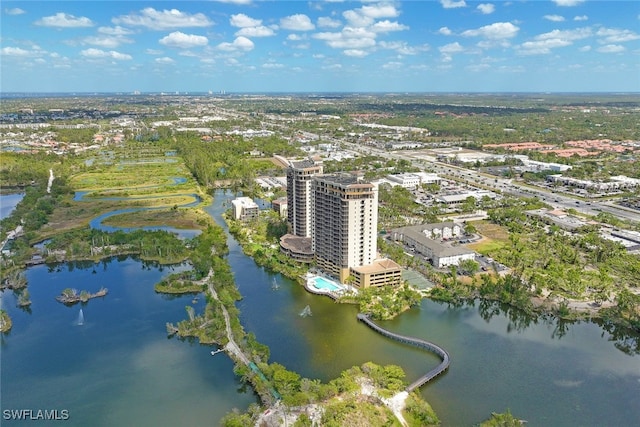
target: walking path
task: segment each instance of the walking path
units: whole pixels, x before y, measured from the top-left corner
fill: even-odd
[[[47,193],[51,194],[51,187],[55,177],[54,176],[53,171],[51,168],[49,171],[50,173],[48,181],[47,189]]]
[[[377,332],[387,337],[403,343],[418,347],[434,353],[443,360],[440,364],[419,378],[407,387],[406,390],[409,393],[418,388],[439,375],[449,368],[450,358],[448,352],[434,343],[424,340],[395,333],[387,330],[374,323],[367,315],[360,313],[356,317],[362,321]]]
[[[235,341],[233,335],[230,325],[230,320],[228,312],[225,306],[221,302],[220,306],[222,310],[223,316],[225,320],[225,324],[226,334],[228,341],[224,348],[225,350],[234,355],[245,365],[249,366],[250,361],[242,351]],[[209,281],[208,286],[209,291],[212,296],[215,300],[220,301],[218,297],[212,282],[208,280],[213,276],[213,270],[210,270],[207,276],[203,280],[203,282]]]
[[[395,333],[387,330],[374,323],[367,315],[360,313],[356,317],[371,328],[382,335],[400,342],[418,347],[434,353],[440,357],[442,361],[439,365],[432,369],[409,385],[405,390],[396,394],[389,399],[382,399],[385,404],[391,409],[396,417],[404,427],[408,425],[402,414],[406,404],[406,400],[409,394],[414,390],[422,386],[448,369],[450,362],[450,357],[448,352],[434,343],[424,340]]]

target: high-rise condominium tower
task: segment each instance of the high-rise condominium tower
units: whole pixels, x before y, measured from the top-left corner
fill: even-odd
[[[291,234],[301,237],[307,237],[311,238],[313,235],[313,202],[312,181],[314,176],[322,174],[323,170],[322,164],[309,159],[301,161],[291,161],[287,171],[287,210],[288,222]]]
[[[319,268],[334,275],[344,282],[350,273],[349,268],[372,264],[376,257],[377,245],[378,189],[375,184],[363,181],[354,175],[347,174],[318,175],[313,179],[314,225],[313,240],[316,262]]]

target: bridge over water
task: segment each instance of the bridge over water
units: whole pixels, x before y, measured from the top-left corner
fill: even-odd
[[[450,364],[450,357],[448,352],[434,343],[424,340],[399,334],[386,330],[375,323],[366,315],[362,313],[358,313],[357,318],[371,328],[382,335],[391,339],[426,350],[435,354],[440,357],[442,361],[439,365],[432,369],[409,385],[406,389],[408,393],[420,387],[447,370]]]

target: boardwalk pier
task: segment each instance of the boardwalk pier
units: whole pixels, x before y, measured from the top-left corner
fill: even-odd
[[[432,342],[391,332],[379,326],[375,323],[366,314],[358,313],[357,318],[371,328],[382,335],[405,344],[408,344],[432,352],[441,358],[442,362],[437,366],[410,384],[406,389],[407,392],[411,392],[425,384],[448,369],[450,362],[450,357],[447,351]]]

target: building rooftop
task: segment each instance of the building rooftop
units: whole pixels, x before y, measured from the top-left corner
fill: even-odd
[[[371,182],[362,180],[359,176],[353,174],[347,173],[337,173],[331,174],[321,175],[316,178],[319,180],[335,184],[342,186],[359,186],[363,188],[369,188],[375,186]]]
[[[280,244],[284,249],[300,254],[306,254],[313,255],[312,243],[312,239],[309,237],[305,237],[297,236],[290,234],[286,234],[280,238]]]
[[[386,271],[394,271],[400,269],[400,265],[393,261],[389,259],[377,259],[371,264],[362,266],[354,267],[350,267],[355,271],[359,273],[364,274],[382,273]]]
[[[458,246],[453,247],[453,246],[444,245],[438,241],[428,238],[422,231],[424,226],[420,225],[418,226],[410,226],[393,229],[392,232],[405,235],[418,243],[427,247],[433,252],[433,254],[441,258],[444,257],[461,255],[474,253],[474,252],[464,247]]]
[[[238,204],[243,207],[248,208],[258,208],[258,206],[251,198],[247,197],[237,197],[231,202],[234,204]]]
[[[297,169],[303,169],[316,167],[321,165],[320,164],[309,158],[302,160],[290,160],[289,163],[292,168]]]

